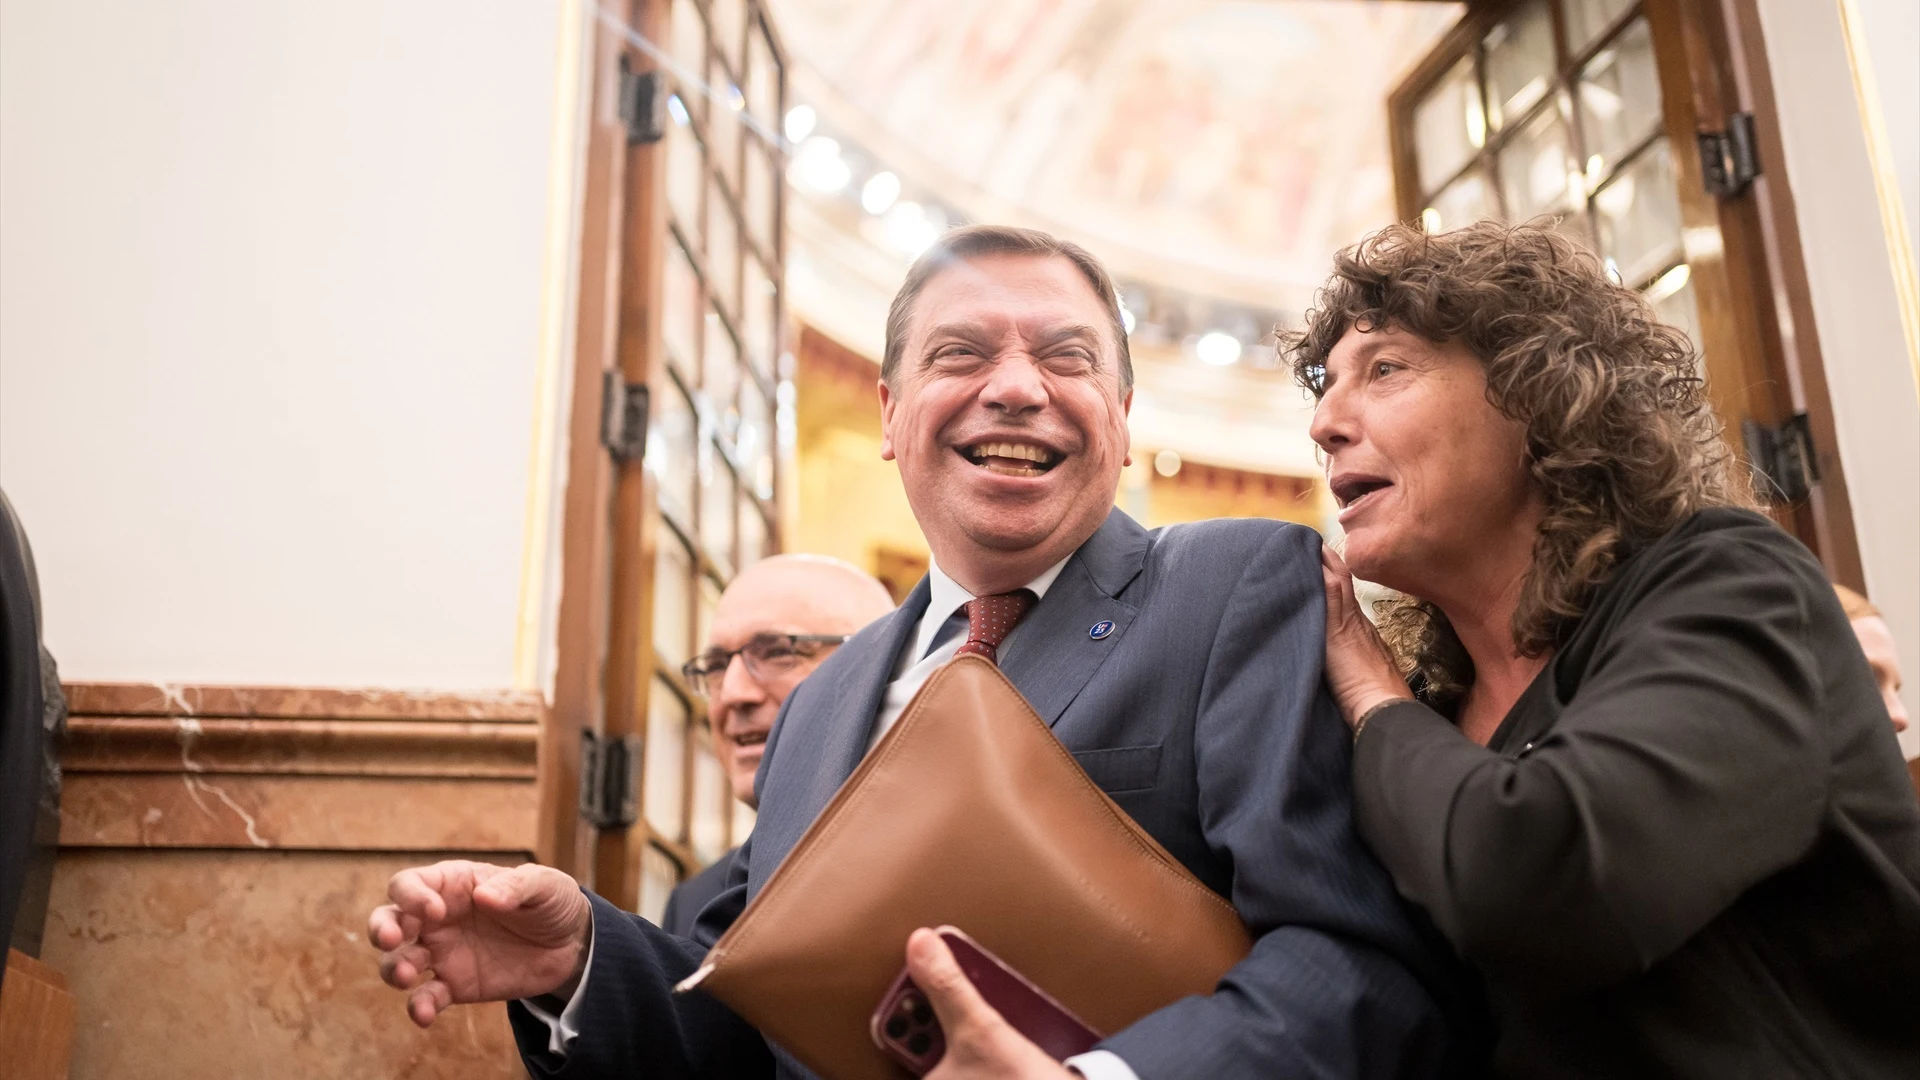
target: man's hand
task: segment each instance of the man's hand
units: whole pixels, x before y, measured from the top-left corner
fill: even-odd
[[[569,997],[581,978],[592,928],[591,907],[575,881],[563,872],[533,863],[511,868],[466,861],[449,861],[401,871],[389,881],[389,903],[373,910],[368,922],[368,941],[381,953],[380,970],[383,980],[397,989],[410,991],[407,1010],[414,1023],[426,1029],[449,1005],[533,997],[553,993]]]
[[[912,978],[933,1006],[945,1037],[946,1051],[939,1065],[927,1075],[926,1080],[1072,1080],[1076,1076],[1015,1030],[985,1001],[955,961],[949,948],[933,931],[922,928],[911,934],[907,947],[907,960]]]

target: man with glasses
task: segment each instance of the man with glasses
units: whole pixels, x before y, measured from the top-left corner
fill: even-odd
[[[894,608],[892,598],[877,580],[846,562],[821,556],[794,554],[772,556],[743,570],[723,594],[715,610],[707,648],[681,667],[688,686],[706,702],[715,755],[727,772],[735,799],[757,809],[754,783],[769,732],[785,698],[830,652],[855,632]],[[688,937],[700,910],[725,888],[730,852],[673,891],[660,924],[670,933]]]

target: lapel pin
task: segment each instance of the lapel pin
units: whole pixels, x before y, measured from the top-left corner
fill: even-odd
[[[1089,635],[1092,640],[1100,640],[1112,635],[1116,625],[1110,620],[1103,620],[1093,625],[1089,631]]]

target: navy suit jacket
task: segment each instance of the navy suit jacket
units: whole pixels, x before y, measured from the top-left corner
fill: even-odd
[[[681,936],[690,936],[699,913],[728,887],[729,863],[738,849],[732,849],[717,859],[698,874],[675,887],[670,894],[659,925],[670,933]]]
[[[1444,947],[1414,925],[1385,872],[1358,841],[1351,819],[1350,738],[1323,686],[1325,600],[1316,533],[1301,526],[1260,519],[1210,521],[1147,531],[1116,509],[999,649],[1003,670],[1097,783],[1203,882],[1230,899],[1256,940],[1251,955],[1226,975],[1214,994],[1171,1004],[1103,1042],[1146,1080],[1180,1077],[1424,1077],[1459,1072],[1479,1040],[1449,1016],[1470,996]],[[772,731],[756,783],[760,810],[754,833],[731,864],[729,887],[703,910],[691,939],[674,937],[594,896],[595,956],[578,1010],[579,1034],[564,1061],[546,1053],[548,1032],[516,1004],[510,1010],[525,1060],[534,1077],[807,1077],[811,1074],[722,1005],[700,993],[669,994],[760,889],[862,758],[894,668],[930,601],[924,580],[903,605],[847,642],[790,695]],[[1095,640],[1089,628],[1110,620],[1114,631]]]

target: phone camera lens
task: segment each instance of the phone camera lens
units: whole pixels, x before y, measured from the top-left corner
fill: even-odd
[[[898,1040],[904,1037],[909,1027],[907,1020],[903,1016],[895,1015],[888,1020],[885,1026],[885,1031],[890,1038]]]
[[[931,1039],[925,1032],[916,1032],[906,1041],[909,1052],[916,1056],[924,1055],[931,1048]]]

